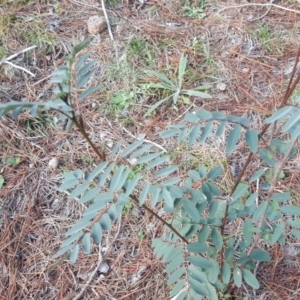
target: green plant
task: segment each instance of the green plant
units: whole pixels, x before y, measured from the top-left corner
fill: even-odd
[[[293,202],[289,192],[276,188],[282,170],[295,151],[295,145],[300,135],[300,108],[295,105],[289,105],[288,101],[300,79],[300,75],[293,81],[300,54],[299,50],[292,75],[285,95],[279,107],[272,116],[265,119],[263,128],[252,129],[248,118],[229,115],[216,111],[199,110],[194,113],[187,113],[181,122],[169,126],[160,136],[164,139],[177,137],[178,145],[186,140],[190,147],[197,142],[204,143],[211,134],[218,136],[224,133],[225,127],[229,132],[226,139],[226,154],[231,154],[242,136],[250,150],[245,164],[229,193],[221,189],[219,179],[223,172],[223,165],[212,166],[209,170],[203,165],[189,171],[183,181],[175,173],[179,167],[173,163],[170,156],[142,139],[125,145],[125,141],[119,141],[112,150],[99,150],[92,142],[84,128],[84,122],[71,93],[73,80],[77,77],[77,87],[82,88],[93,74],[93,62],[83,64],[88,54],[83,55],[77,60],[77,55],[89,42],[85,41],[78,45],[67,59],[67,65],[59,67],[55,72],[53,82],[58,84],[57,99],[46,103],[10,102],[0,105],[0,117],[11,110],[14,118],[27,108],[33,116],[37,113],[38,108],[57,110],[77,128],[102,162],[91,171],[85,174],[80,169],[65,174],[60,190],[69,191],[69,199],[76,197],[86,208],[81,217],[65,234],[66,239],[54,258],[70,252],[70,262],[76,263],[81,246],[85,253],[90,253],[92,240],[97,244],[101,243],[103,231],[110,230],[112,222],[116,220],[129,203],[141,206],[164,224],[164,232],[161,237],[153,239],[152,244],[156,256],[167,263],[166,272],[170,275],[167,284],[172,288],[170,296],[179,299],[201,299],[205,297],[216,300],[220,297],[229,297],[227,288],[230,283],[240,288],[243,282],[254,289],[258,289],[260,285],[255,274],[256,262],[271,262],[271,257],[265,244],[285,243],[285,228],[294,227],[290,232],[293,237],[300,240],[300,208]],[[250,190],[250,185],[257,181],[264,181],[264,175],[270,169],[274,170],[267,193],[258,187],[254,192]],[[263,161],[265,166],[255,171],[247,181],[241,181],[249,164],[254,157]],[[235,240],[232,233],[225,231],[228,222],[237,220],[242,224],[241,239]],[[167,220],[157,214],[154,210],[159,202],[171,217]],[[79,95],[78,101],[82,101],[89,95],[96,91],[99,87],[89,87]],[[277,127],[282,125],[283,140],[276,140],[273,135]],[[182,56],[179,74],[183,75],[186,64],[186,58]],[[159,74],[158,78],[172,86],[167,78]],[[71,74],[74,66],[76,75]],[[195,183],[201,183],[197,188]]]
[[[130,91],[130,92],[123,91],[119,91],[114,94],[111,100],[113,104],[114,104],[120,109],[129,107],[131,102],[132,103],[135,99],[136,97],[134,93],[135,92]]]
[[[199,0],[197,5],[195,0],[193,4],[189,3],[191,1],[186,1],[183,6],[182,9],[183,13],[184,11],[185,16],[195,18],[202,18],[206,17],[206,14],[203,9],[208,5],[206,1],[204,0],[200,1]]]
[[[150,109],[146,112],[145,116],[149,115],[156,109],[165,102],[171,98],[173,99],[173,104],[176,105],[180,97],[184,99],[188,96],[194,96],[204,98],[211,98],[210,94],[200,91],[202,90],[206,90],[211,87],[208,85],[199,86],[192,89],[182,89],[183,81],[183,77],[186,70],[187,62],[187,56],[182,55],[180,59],[178,70],[178,81],[173,82],[165,75],[152,70],[145,70],[146,73],[155,77],[161,81],[158,83],[149,83],[140,85],[147,90],[150,89],[160,89],[167,90],[172,93],[165,98],[160,100],[150,107]]]
[[[194,18],[201,18],[201,19],[205,17],[206,15],[206,14],[203,9],[199,7],[195,8],[187,6],[184,6],[182,9],[185,14],[185,16],[191,17]]]
[[[3,186],[4,184],[4,180],[5,181],[3,176],[1,174],[0,176],[0,190]]]
[[[21,160],[21,158],[19,157],[11,157],[9,158],[2,158],[2,163],[9,166],[15,166],[19,164]]]

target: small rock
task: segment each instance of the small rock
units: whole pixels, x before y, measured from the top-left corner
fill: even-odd
[[[225,91],[227,86],[226,84],[221,82],[222,83],[218,83],[217,86],[217,88],[222,91]]]
[[[110,268],[108,264],[105,262],[101,262],[98,268],[98,272],[99,272],[103,274],[107,274]]]
[[[106,22],[105,18],[97,15],[90,17],[87,23],[88,27],[88,32],[93,35],[95,35],[101,33],[105,30],[107,25]]]
[[[59,163],[59,159],[57,158],[53,158],[49,161],[48,166],[52,169],[56,169],[58,167]]]
[[[243,68],[242,71],[244,73],[249,73],[250,69],[248,68]]]

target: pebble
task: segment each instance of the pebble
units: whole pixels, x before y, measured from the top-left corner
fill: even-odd
[[[96,15],[89,17],[87,24],[88,28],[88,32],[93,35],[95,35],[103,32],[106,28],[107,24],[105,19],[106,18]]]
[[[55,157],[56,158],[53,158],[49,161],[48,166],[52,169],[56,169],[58,167],[59,163],[59,159]]]
[[[217,86],[217,88],[222,91],[225,91],[227,86],[226,84],[221,82],[222,83],[218,83]]]

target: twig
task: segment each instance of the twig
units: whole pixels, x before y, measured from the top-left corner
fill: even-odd
[[[253,22],[261,19],[265,17],[270,11],[272,7],[270,5],[266,12],[262,15],[258,17],[250,19],[247,21]],[[270,4],[272,4],[274,1],[275,0],[270,0]]]
[[[249,4],[244,4],[240,5],[232,6],[225,7],[218,11],[219,14],[221,12],[228,9],[239,8],[251,6],[259,6],[264,7],[269,6],[284,10],[292,12],[299,14],[300,14],[300,11],[292,9],[291,9],[284,7],[271,3],[264,4],[252,3],[247,3]]]
[[[35,74],[34,74],[28,70],[24,68],[14,64],[12,62],[8,61],[6,61],[2,62],[10,65],[18,69],[22,70],[27,73],[34,77],[35,77]]]
[[[145,139],[144,140],[145,142],[151,144],[152,144],[158,148],[165,152],[167,152],[167,150],[160,145],[152,141]],[[122,129],[125,131],[131,136],[135,138],[135,136],[129,132],[126,128],[123,127]]]
[[[107,13],[105,5],[105,1],[103,0],[101,0],[102,9],[106,20],[107,26],[111,40],[115,40],[114,39],[111,28],[109,19]]]
[[[38,46],[32,46],[30,47],[29,47],[20,51],[21,52],[18,52],[12,55],[7,58],[6,58],[1,61],[0,60],[0,64],[1,64],[6,61],[8,61],[12,59],[21,54],[31,50],[37,47]]]

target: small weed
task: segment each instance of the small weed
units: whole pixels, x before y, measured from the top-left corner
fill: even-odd
[[[20,37],[30,44],[36,45],[45,44],[49,46],[52,46],[56,44],[56,41],[50,33],[47,33],[47,30],[37,22],[30,22],[32,26],[30,26],[30,30],[27,25],[20,33]]]
[[[94,160],[94,159],[84,154],[82,154],[81,157],[81,159],[84,165],[89,166],[93,164]]]
[[[129,61],[132,61],[132,59],[138,59],[138,61],[143,63],[144,65],[149,66],[153,64],[154,60],[154,54],[153,45],[149,44],[146,39],[134,37],[135,38],[132,38],[129,44],[128,49],[127,55]]]
[[[183,81],[183,77],[186,71],[187,61],[187,56],[182,55],[180,59],[178,70],[178,81],[173,81],[165,75],[152,70],[147,70],[144,72],[157,78],[160,81],[157,83],[153,83],[143,84],[140,86],[146,90],[157,89],[167,90],[171,93],[166,97],[152,105],[146,113],[145,116],[148,116],[155,110],[165,102],[171,98],[175,106],[180,98],[184,103],[190,102],[188,100],[188,96],[194,96],[204,98],[212,98],[209,94],[200,90],[207,90],[211,86],[205,85],[196,87],[193,89],[182,89]]]
[[[143,240],[145,238],[145,234],[141,231],[140,230],[137,234],[137,238],[140,240]]]
[[[26,128],[28,132],[32,132],[36,135],[38,133],[42,136],[47,137],[47,134],[45,129],[51,128],[55,128],[55,122],[53,117],[49,114],[45,113],[42,113],[37,116],[33,118],[28,118],[25,123]]]
[[[1,174],[0,176],[0,190],[3,186],[4,184],[4,180],[5,181],[3,176]],[[1,222],[0,220],[0,224],[1,226]]]
[[[208,5],[206,1],[207,0],[200,0],[197,5],[195,0],[194,3],[190,3],[190,1],[185,1],[182,7],[182,10],[186,17],[197,18],[201,19],[205,17],[206,15],[206,14],[203,9]]]
[[[201,19],[205,17],[206,17],[206,13],[204,12],[202,8],[193,8],[188,6],[184,6],[182,9],[185,15],[185,16],[193,18],[197,18]]]
[[[250,31],[250,33],[257,41],[257,43],[261,45],[265,50],[274,52],[275,51],[281,53],[282,53],[283,49],[284,42],[282,38],[280,33],[275,31],[273,32],[270,30],[268,26],[264,25],[259,25],[254,31]]]
[[[135,100],[136,102],[136,95],[132,92],[120,91],[115,93],[111,100],[114,105],[116,105],[119,109],[128,108]]]
[[[19,157],[11,157],[9,158],[2,158],[2,160],[1,160],[4,165],[13,166],[15,166],[19,164],[21,160],[21,158]]]
[[[123,212],[122,210],[123,215],[125,214],[129,214],[132,209],[134,206],[133,202],[132,201],[128,201],[130,202],[126,203],[123,209]]]
[[[106,4],[108,7],[113,6],[118,4],[118,0],[106,0],[106,2],[105,0]]]

